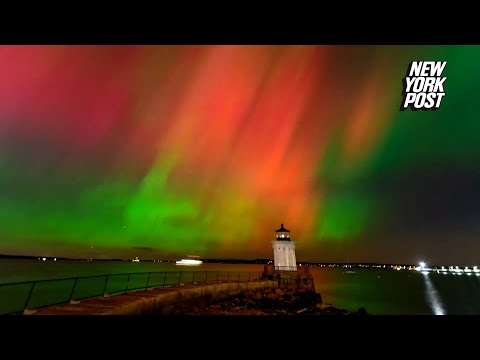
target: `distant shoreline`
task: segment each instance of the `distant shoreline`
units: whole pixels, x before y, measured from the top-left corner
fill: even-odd
[[[55,259],[58,261],[109,261],[132,262],[132,259],[109,259],[87,258],[66,258],[62,257],[42,256],[15,255],[14,255],[0,254],[0,258],[36,260],[46,258],[44,259],[52,261]],[[273,260],[269,259],[257,259],[253,260],[237,259],[198,259],[204,262],[216,263],[247,264],[267,264],[272,263]],[[156,259],[141,259],[140,262],[175,262],[178,260]]]
[[[133,259],[106,259],[84,258],[75,258],[52,257],[38,256],[14,255],[0,254],[0,259],[4,258],[9,259],[19,259],[36,260],[44,258],[52,262],[55,258],[58,261],[94,261],[99,262],[103,261],[126,262],[131,262]],[[409,264],[369,263],[365,262],[361,263],[348,263],[326,262],[302,262],[297,265],[302,266],[342,266],[347,264],[353,267],[361,267],[365,266],[370,267],[379,267],[400,266],[410,267],[415,265]],[[256,259],[252,260],[240,259],[198,259],[206,263],[240,264],[267,265],[272,263],[273,259]],[[173,263],[177,260],[144,259],[139,262],[156,262]]]

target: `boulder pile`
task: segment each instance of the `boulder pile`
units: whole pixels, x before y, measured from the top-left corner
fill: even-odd
[[[184,307],[181,312],[187,315],[366,315],[366,311],[362,307],[356,314],[343,309],[338,309],[332,306],[324,307],[322,301],[320,294],[305,291],[305,289],[293,289],[286,287],[274,289],[272,288],[263,288],[255,290],[246,290],[242,292],[236,297],[219,302],[203,306],[195,306],[191,308]]]

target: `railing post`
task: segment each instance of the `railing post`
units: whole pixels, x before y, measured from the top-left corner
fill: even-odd
[[[129,283],[130,277],[131,274],[129,272],[126,284],[125,293],[127,292]]]
[[[227,283],[229,281],[230,277],[230,272],[227,272]]]
[[[217,270],[217,283],[219,280],[218,281],[219,278],[219,272]]]
[[[209,272],[205,271],[206,276],[205,283],[208,283],[208,273]]]
[[[109,275],[107,275],[106,278],[103,291],[102,297],[105,297],[105,293],[107,284],[108,283]]]
[[[68,301],[70,304],[70,302],[72,299],[76,286],[78,280],[78,276],[75,280],[70,296]]]
[[[240,274],[241,274],[239,271],[238,276],[238,282],[240,282]]]
[[[179,286],[181,282],[182,272],[182,271],[180,271],[179,282]]]
[[[24,306],[24,310],[27,309],[27,308],[31,295],[36,284],[36,281],[33,281],[32,286],[30,290]]]
[[[195,279],[195,271],[193,271],[192,284],[196,281],[194,281]]]
[[[167,272],[164,272],[164,273],[163,287],[165,287],[166,278]]]
[[[251,281],[251,273],[249,271],[249,281]]]
[[[146,290],[148,290],[149,281],[151,272],[149,272],[148,275],[146,287]]]

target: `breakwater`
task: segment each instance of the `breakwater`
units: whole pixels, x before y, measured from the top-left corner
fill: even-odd
[[[261,288],[254,290],[243,290],[239,295],[220,302],[216,302],[202,307],[197,305],[191,304],[186,305],[180,310],[182,314],[191,315],[367,315],[365,309],[361,308],[356,312],[350,312],[344,309],[339,309],[332,306],[324,306],[320,294],[301,288],[293,288],[286,286],[275,288]]]
[[[88,299],[77,303],[75,302],[69,304],[57,305],[34,310],[28,310],[23,313],[26,315],[137,315],[168,314],[176,313],[184,304],[206,304],[215,302],[237,296],[244,290],[255,290],[259,288],[278,288],[278,282],[273,280],[259,280],[255,281],[214,283],[173,286],[172,287],[138,291],[110,297]]]

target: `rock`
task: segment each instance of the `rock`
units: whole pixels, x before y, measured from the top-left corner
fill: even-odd
[[[244,295],[246,298],[250,298],[254,296],[254,293],[251,291],[246,291],[248,292],[244,293]]]
[[[277,289],[275,290],[275,294],[277,294],[279,296],[281,296],[285,294],[285,291],[281,289]]]

